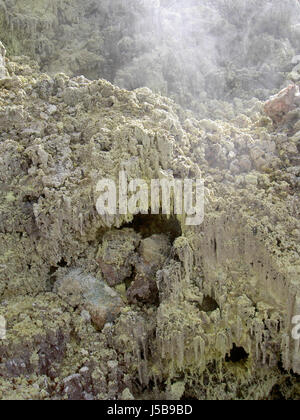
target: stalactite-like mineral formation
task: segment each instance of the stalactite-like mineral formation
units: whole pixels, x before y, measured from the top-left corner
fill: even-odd
[[[7,322],[6,338],[0,341],[0,399],[123,399],[129,398],[185,399],[243,399],[298,398],[300,394],[300,359],[299,342],[292,337],[293,317],[300,314],[299,213],[299,123],[294,108],[286,111],[285,126],[276,127],[262,111],[264,105],[257,101],[248,115],[240,115],[230,122],[193,119],[172,101],[143,88],[128,92],[102,80],[90,81],[83,77],[70,78],[63,74],[52,77],[39,72],[35,63],[22,57],[8,60],[1,45],[0,70],[0,314]],[[120,170],[126,170],[129,178],[152,179],[197,177],[201,174],[205,181],[205,217],[202,226],[188,227],[182,217],[143,214],[109,217],[100,216],[96,210],[97,182],[105,177],[117,181]]]

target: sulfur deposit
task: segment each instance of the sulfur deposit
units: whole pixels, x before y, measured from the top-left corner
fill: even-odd
[[[0,166],[1,187],[0,228],[0,313],[7,321],[6,339],[0,341],[0,399],[105,399],[140,398],[175,399],[188,398],[207,399],[294,398],[299,397],[300,343],[291,338],[292,318],[300,312],[299,259],[299,129],[297,119],[288,119],[289,131],[276,127],[262,111],[263,104],[257,101],[248,115],[240,115],[230,123],[193,119],[171,100],[154,94],[146,87],[129,92],[102,80],[90,81],[83,77],[70,78],[62,73],[52,77],[40,72],[35,63],[21,57],[12,61],[5,59],[3,49],[0,106],[1,141]],[[199,227],[187,227],[181,218],[148,215],[101,217],[96,210],[96,183],[103,177],[116,178],[122,168],[133,178],[154,179],[168,177],[203,176],[206,184],[205,222]]]
[[[294,26],[289,39],[274,41],[270,34],[264,36],[273,47],[274,68],[263,69],[274,78],[265,85],[258,70],[251,66],[248,80],[243,71],[232,69],[240,78],[231,77],[233,102],[215,100],[225,92],[220,87],[223,76],[203,65],[206,81],[198,80],[202,94],[195,114],[178,104],[191,103],[195,92],[189,81],[184,89],[174,82],[165,92],[176,96],[177,102],[146,87],[129,86],[128,81],[137,68],[125,71],[121,62],[116,73],[108,56],[100,58],[98,49],[106,30],[89,39],[87,47],[70,40],[78,27],[89,34],[87,23],[94,16],[98,23],[100,6],[88,1],[75,12],[71,1],[64,10],[61,1],[24,2],[12,0],[0,2],[0,34],[9,49],[0,44],[0,399],[39,400],[115,400],[300,399],[300,340],[293,337],[294,317],[300,316],[300,122],[300,105],[297,67],[300,57],[293,54],[292,41],[296,43],[300,32]],[[203,178],[205,182],[205,218],[200,226],[187,226],[184,216],[153,214],[100,215],[96,208],[99,180],[108,178],[118,183],[120,171],[126,171],[129,179],[168,179]],[[260,44],[257,36],[254,44],[245,44],[245,55],[254,61]],[[261,95],[251,95],[253,73],[265,87]],[[126,90],[101,78],[113,73],[118,84],[132,89]],[[130,49],[131,40],[123,34],[121,50]],[[60,25],[63,36],[60,41],[54,34]],[[205,96],[213,84],[215,98]],[[217,17],[206,9],[207,22]],[[214,30],[218,32],[223,21],[218,20]],[[240,25],[232,18],[230,29]],[[58,43],[64,43],[63,54]]]

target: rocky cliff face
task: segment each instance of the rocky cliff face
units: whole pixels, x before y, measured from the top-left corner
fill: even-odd
[[[277,127],[263,111],[263,103],[253,99],[250,109],[229,122],[195,119],[168,98],[157,95],[145,87],[128,92],[102,79],[91,81],[82,76],[72,78],[60,73],[53,77],[41,72],[33,61],[24,57],[6,59],[2,48],[0,89],[0,294],[1,298],[0,313],[7,321],[7,336],[0,343],[0,395],[2,399],[120,399],[139,398],[176,399],[187,398],[242,399],[299,398],[300,343],[292,338],[292,317],[300,314],[299,215],[299,109],[296,105],[285,111],[284,123]],[[108,177],[117,181],[120,170],[126,170],[130,179],[178,179],[203,177],[205,181],[205,220],[200,227],[188,227],[183,217],[142,214],[110,217],[100,216],[96,210],[97,182]]]

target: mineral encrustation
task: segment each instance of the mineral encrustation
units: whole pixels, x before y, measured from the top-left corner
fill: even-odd
[[[63,73],[52,75],[41,72],[38,64],[30,57],[5,55],[5,48],[0,44],[0,314],[6,321],[6,338],[0,340],[0,399],[82,399],[300,399],[300,340],[292,337],[294,316],[300,316],[300,180],[300,111],[296,84],[266,102],[254,98],[245,112],[238,112],[229,121],[196,117],[173,101],[142,87],[127,91],[103,79],[90,80],[83,76],[70,77]],[[205,218],[200,226],[188,226],[184,216],[175,215],[129,214],[100,215],[96,206],[98,196],[97,185],[100,180],[109,178],[118,184],[120,171],[126,171],[129,179],[168,179],[203,178],[205,182]]]

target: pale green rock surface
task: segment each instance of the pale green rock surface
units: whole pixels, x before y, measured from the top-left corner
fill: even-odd
[[[299,201],[297,197],[299,168],[294,151],[290,148],[291,138],[300,129],[289,122],[290,135],[275,130],[270,120],[255,112],[241,124],[192,120],[170,100],[156,95],[149,90],[125,91],[102,80],[90,81],[82,77],[71,79],[61,74],[53,78],[18,60],[8,61],[7,68],[14,83],[1,87],[0,107],[13,113],[1,120],[0,164],[1,194],[0,272],[1,298],[0,314],[7,319],[7,338],[0,342],[1,399],[114,399],[132,395],[136,398],[263,399],[281,397],[295,399],[299,397],[298,375],[300,371],[297,343],[291,338],[291,323],[299,298]],[[204,225],[194,228],[186,227],[183,218],[156,216],[139,220],[130,215],[111,218],[100,217],[95,209],[97,196],[96,183],[103,177],[117,178],[120,169],[126,169],[130,178],[154,179],[166,176],[163,166],[167,161],[169,176],[180,177],[203,175],[207,194]],[[148,281],[154,266],[158,297],[153,303],[147,292],[140,301],[127,303],[125,293],[137,274]],[[127,265],[131,277],[121,276],[115,291],[108,285],[109,277],[104,280],[100,257],[117,270]],[[64,94],[71,86],[75,103],[71,106]],[[257,163],[263,157],[265,165]]]
[[[300,342],[291,338],[293,316],[299,315],[300,283],[300,211],[299,104],[287,114],[283,125],[276,127],[263,111],[263,99],[277,92],[297,63],[293,58],[298,52],[300,32],[294,20],[295,1],[247,2],[225,0],[221,15],[203,3],[197,8],[192,0],[186,1],[182,11],[187,23],[187,49],[185,44],[174,52],[176,25],[169,25],[170,19],[181,20],[169,1],[163,1],[162,34],[169,34],[156,50],[149,40],[150,29],[141,18],[150,3],[136,7],[136,1],[128,1],[124,9],[119,1],[87,2],[46,0],[32,1],[11,0],[0,3],[0,37],[7,47],[8,59],[0,47],[0,82],[0,316],[6,319],[6,338],[0,341],[0,399],[80,399],[85,400],[98,399],[300,399]],[[177,179],[203,177],[205,181],[205,217],[202,226],[188,227],[183,216],[120,215],[103,217],[97,213],[97,182],[105,177],[118,181],[119,170],[126,170],[129,179]],[[209,28],[226,42],[215,57],[211,57],[211,43],[205,57],[196,55]],[[178,103],[196,110],[197,114],[183,110]],[[190,56],[196,56],[196,66],[188,66]],[[184,60],[186,77],[182,74],[179,57]],[[199,22],[203,22],[197,43],[195,39]],[[175,100],[161,96],[157,92],[174,96]],[[228,68],[222,64],[230,61],[235,64]],[[113,25],[116,21],[121,22],[119,30]],[[216,58],[223,62],[216,67]],[[113,84],[98,77],[109,78]]]

